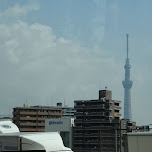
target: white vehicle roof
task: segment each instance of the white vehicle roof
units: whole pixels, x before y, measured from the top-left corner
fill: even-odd
[[[10,121],[0,121],[0,134],[7,133],[19,132],[19,130],[17,126],[13,123]]]
[[[64,146],[62,139],[59,133],[57,132],[19,132],[19,130],[17,126],[10,121],[3,121],[5,122],[0,122],[0,138],[7,137],[9,138],[7,139],[13,139],[8,137],[17,137],[21,139],[22,146],[22,150],[24,151],[29,150],[44,150],[47,152],[63,152],[61,151],[68,152],[72,152],[71,149]]]
[[[18,133],[1,134],[0,133],[0,137],[8,137],[12,136],[17,137],[21,137],[22,143],[22,149],[23,151],[28,150],[46,150],[46,152],[63,152],[61,151],[68,152],[72,152],[70,148],[65,147],[63,144],[62,138],[60,136],[58,132],[52,132],[42,133],[24,132],[20,132]]]

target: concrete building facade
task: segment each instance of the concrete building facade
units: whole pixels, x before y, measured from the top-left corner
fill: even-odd
[[[121,152],[129,152],[127,151],[131,152],[128,150],[128,133],[130,136],[130,134],[132,135],[137,133],[138,134],[141,132],[146,132],[146,133],[150,131],[150,130],[149,126],[136,126],[136,122],[125,119],[121,119],[121,124],[120,122],[121,128],[120,126],[121,134]]]
[[[58,107],[58,108],[53,107],[37,106],[30,106],[24,105],[23,107],[19,107],[13,108],[13,123],[15,123],[17,125],[21,132],[23,131],[26,132],[41,132],[45,131],[45,119],[49,119],[53,118],[54,119],[61,118],[62,116],[62,109]]]
[[[125,143],[126,145],[125,152],[151,152],[152,148],[152,133],[150,132],[138,132],[134,133],[127,133],[124,137]]]
[[[127,143],[125,137],[125,135],[129,132],[136,132],[136,128],[137,130],[136,126],[136,122],[131,121],[126,119],[121,119],[120,125],[121,135],[121,141],[120,139],[121,145],[121,152],[128,152]]]
[[[107,152],[120,152],[120,115],[121,117],[120,111],[121,107],[120,106],[120,101],[112,100],[112,92],[108,90],[99,90],[99,99],[95,100],[84,100],[74,101],[75,103],[75,107],[74,107],[76,111],[75,116],[75,124],[73,136],[74,138],[74,151],[77,152],[100,152],[98,151]]]

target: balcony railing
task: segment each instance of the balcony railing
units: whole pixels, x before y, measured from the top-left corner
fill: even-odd
[[[119,110],[122,108],[120,106],[116,106],[115,104],[114,109]]]
[[[105,109],[105,105],[100,105],[102,104],[98,105],[88,105],[90,106],[84,105],[85,106],[81,105],[74,106],[74,109]]]
[[[20,126],[45,126],[45,123],[32,123],[26,122],[28,123],[19,123]]]
[[[40,129],[32,128],[20,128],[20,131],[23,132],[44,132],[44,129]]]

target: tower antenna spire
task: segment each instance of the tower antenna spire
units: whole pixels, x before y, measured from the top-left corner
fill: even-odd
[[[125,69],[125,80],[123,81],[122,82],[124,89],[124,118],[127,119],[131,120],[132,119],[131,116],[132,118],[131,111],[131,88],[133,83],[134,82],[130,80],[130,69],[131,67],[129,63],[128,52],[129,48],[128,50],[128,42],[129,34],[126,34],[127,42],[127,54],[126,63],[124,67]]]
[[[129,34],[126,34],[127,40],[127,60],[128,58],[128,50],[129,52],[128,44]]]

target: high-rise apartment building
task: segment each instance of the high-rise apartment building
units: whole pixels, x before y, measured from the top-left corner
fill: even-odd
[[[75,106],[74,107],[76,111],[75,116],[75,124],[73,136],[74,136],[74,143],[73,147],[75,152],[120,152],[120,115],[121,117],[120,111],[121,107],[120,106],[120,101],[112,100],[112,92],[108,90],[99,90],[99,99],[95,100],[85,100],[73,101],[75,102]]]
[[[58,107],[38,106],[32,106],[24,105],[23,107],[19,107],[13,108],[13,122],[17,125],[20,130],[20,131],[29,132],[41,132],[45,131],[45,119],[52,119],[61,118],[62,116],[62,109]]]

